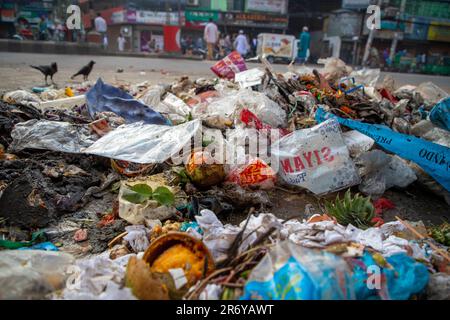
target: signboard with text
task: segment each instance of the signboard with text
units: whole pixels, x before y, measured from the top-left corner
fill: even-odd
[[[285,0],[247,0],[246,3],[246,11],[256,11],[272,13],[285,14],[287,13],[287,1]]]

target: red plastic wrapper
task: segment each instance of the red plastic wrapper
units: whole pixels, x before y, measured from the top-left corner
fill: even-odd
[[[253,127],[258,130],[271,130],[274,129],[270,126],[264,123],[253,113],[247,109],[243,109],[240,116],[241,121],[248,127]],[[284,129],[278,129],[280,133],[280,138],[291,133],[288,130]]]
[[[235,74],[248,70],[245,61],[241,55],[236,51],[234,51],[226,57],[215,64],[211,69],[218,77],[227,79],[232,80],[235,78]]]
[[[269,190],[274,188],[276,181],[276,174],[272,168],[266,163],[262,160],[257,158],[252,160],[246,165],[237,167],[229,173],[227,181],[231,182],[236,183],[243,187],[258,187],[261,189]]]

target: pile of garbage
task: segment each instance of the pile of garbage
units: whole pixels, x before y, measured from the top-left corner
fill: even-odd
[[[450,203],[450,96],[432,83],[397,88],[389,77],[378,86],[380,70],[353,70],[336,58],[325,60],[321,71],[290,66],[285,74],[276,73],[263,57],[264,68],[248,70],[242,58],[234,53],[211,68],[218,78],[196,80],[184,77],[172,84],[150,85],[146,83],[115,86],[99,81],[60,90],[35,88],[33,93],[22,90],[4,94],[0,108],[0,299],[183,299],[220,300],[295,299],[306,300],[335,299],[450,299],[450,229],[448,223],[426,227],[422,221],[407,221],[398,216],[393,221],[384,222],[383,213],[395,208],[395,204],[384,196],[391,187],[406,193],[409,185],[427,189],[440,201]],[[274,198],[282,199],[287,195],[312,196],[319,205],[320,213],[308,206],[292,208],[287,220],[272,213]]]

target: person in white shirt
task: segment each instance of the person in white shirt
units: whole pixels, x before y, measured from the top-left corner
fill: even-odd
[[[99,14],[98,12],[97,17],[94,22],[96,31],[101,35],[104,48],[106,48],[108,44],[107,33],[107,25],[106,20],[102,17],[100,13]]]
[[[234,46],[236,50],[241,56],[245,58],[246,55],[248,54],[249,48],[250,47],[246,36],[244,35],[244,31],[240,29],[238,37],[236,37],[234,44]]]
[[[207,59],[209,60],[213,60],[214,52],[214,48],[217,43],[219,39],[219,34],[217,25],[214,23],[212,18],[210,18],[208,23],[205,28],[204,33],[204,38],[207,44],[208,51],[207,55]]]
[[[117,40],[118,46],[119,53],[120,52],[124,52],[125,50],[126,39],[125,38],[123,35],[124,34],[120,34]]]

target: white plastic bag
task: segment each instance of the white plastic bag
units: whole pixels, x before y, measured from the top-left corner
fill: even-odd
[[[279,162],[279,173],[283,180],[289,184],[305,188],[318,195],[324,194],[340,190],[358,184],[360,179],[355,166],[349,156],[349,152],[342,138],[340,127],[337,121],[332,119],[325,122],[311,129],[296,131],[280,139],[274,144],[272,153],[276,156]]]

